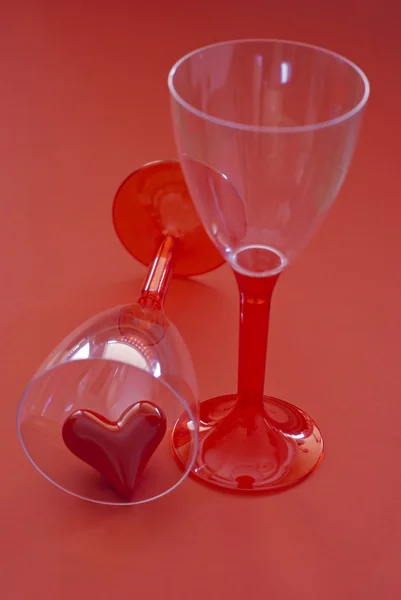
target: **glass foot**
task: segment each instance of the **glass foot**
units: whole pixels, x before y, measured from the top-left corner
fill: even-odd
[[[296,485],[302,481],[316,469],[323,456],[323,441],[319,430],[311,418],[301,410],[291,404],[275,398],[265,396],[262,405],[258,408],[241,406],[235,394],[209,399],[200,404],[199,452],[191,473],[193,477],[207,484],[232,492],[258,493],[277,492]],[[183,416],[176,424],[171,442],[174,455],[180,464],[187,464],[186,450],[187,442],[194,425]]]
[[[224,261],[223,257],[208,237],[200,221],[187,187],[180,164],[176,161],[157,161],[143,166],[130,175],[121,185],[115,197],[113,208],[113,220],[116,232],[123,245],[134,258],[146,266],[151,264],[163,238],[168,235],[175,238],[177,242],[174,253],[174,274],[178,276],[191,276],[206,273],[222,265]]]

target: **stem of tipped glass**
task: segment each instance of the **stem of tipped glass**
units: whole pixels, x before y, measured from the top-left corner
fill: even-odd
[[[240,297],[239,357],[238,362],[238,405],[243,408],[248,407],[261,408],[263,400],[267,349],[271,299],[279,274],[267,277],[251,277],[234,271],[238,286]]]
[[[144,306],[155,308],[157,310],[163,310],[166,295],[173,270],[173,263],[175,239],[171,236],[165,236],[151,265],[146,276],[138,303]]]

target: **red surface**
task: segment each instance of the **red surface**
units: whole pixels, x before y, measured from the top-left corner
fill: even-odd
[[[161,409],[149,402],[139,402],[128,408],[116,422],[111,422],[102,415],[85,409],[74,412],[65,422],[62,429],[63,440],[72,453],[98,471],[101,476],[126,500],[131,500],[145,468],[166,433],[166,418]]]
[[[0,494],[1,517],[0,586],[2,597],[12,600],[93,596],[101,600],[133,593],[150,598],[175,598],[182,593],[196,600],[244,599],[392,599],[400,593],[400,436],[397,425],[401,417],[399,359],[401,283],[399,279],[401,198],[399,152],[401,79],[400,5],[391,1],[339,0],[335,3],[250,0],[244,4],[224,0],[143,4],[121,1],[55,3],[45,0],[35,3],[21,0],[2,6],[0,59],[3,76],[0,103],[0,140],[2,207],[0,272],[2,416],[0,431],[2,482]],[[303,407],[320,424],[327,447],[323,464],[308,481],[282,494],[253,498],[223,494],[190,480],[164,499],[135,509],[98,507],[71,498],[46,482],[30,465],[18,444],[14,423],[17,399],[41,360],[78,323],[102,309],[137,299],[145,271],[121,246],[111,226],[111,206],[116,189],[127,173],[149,160],[175,156],[166,82],[169,67],[184,52],[217,40],[253,36],[294,38],[328,47],[357,61],[370,77],[372,91],[358,148],[346,182],[325,224],[297,261],[282,275],[273,300],[266,391]],[[195,361],[203,399],[236,390],[238,300],[234,278],[226,266],[192,281],[172,280],[165,311],[184,335]]]

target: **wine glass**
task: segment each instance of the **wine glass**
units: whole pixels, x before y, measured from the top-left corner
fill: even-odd
[[[18,407],[17,424],[21,444],[32,463],[46,478],[63,490],[83,499],[103,504],[128,505],[144,503],[168,493],[181,483],[193,466],[198,446],[198,396],[196,378],[189,353],[178,331],[164,314],[163,307],[172,271],[186,277],[206,272],[222,264],[223,259],[206,234],[192,205],[179,163],[172,161],[160,161],[146,165],[129,176],[118,189],[113,206],[113,218],[116,231],[124,246],[141,262],[150,266],[138,302],[110,309],[93,317],[68,336],[44,362],[22,396]],[[191,432],[179,443],[184,455],[184,474],[171,453],[171,433],[181,412],[192,426]]]
[[[273,40],[239,40],[210,45],[185,55],[173,66],[168,78],[176,143],[183,171],[199,215],[211,239],[233,269],[240,295],[240,331],[237,393],[210,399],[200,404],[199,452],[192,471],[194,477],[213,486],[227,490],[254,493],[278,491],[298,484],[316,469],[323,456],[323,440],[317,425],[304,411],[282,400],[264,395],[265,366],[271,297],[280,274],[306,244],[323,220],[345,177],[357,138],[363,110],[369,96],[369,83],[361,69],[347,59],[327,50],[301,43]],[[190,425],[184,414],[176,427],[177,443],[173,442],[178,461],[184,458],[179,445]]]

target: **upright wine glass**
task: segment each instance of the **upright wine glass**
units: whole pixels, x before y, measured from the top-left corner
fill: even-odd
[[[174,161],[160,161],[146,165],[129,176],[118,189],[113,206],[113,220],[119,238],[132,255],[149,267],[138,301],[102,312],[80,326],[61,343],[44,362],[25,391],[18,407],[17,424],[21,444],[32,463],[46,478],[64,491],[83,499],[102,504],[127,505],[144,503],[164,495],[178,486],[190,471],[196,457],[198,438],[198,396],[196,378],[188,350],[178,331],[164,314],[164,303],[172,273],[188,276],[204,273],[222,264],[223,259],[207,236],[192,205],[179,163]],[[191,432],[180,440],[181,451],[185,456],[181,470],[171,454],[171,437],[176,421],[183,412],[192,426]]]
[[[299,483],[315,470],[323,455],[323,441],[318,427],[306,413],[285,401],[264,395],[265,366],[271,297],[279,275],[306,244],[323,220],[345,177],[357,138],[363,110],[369,96],[369,83],[361,69],[348,60],[332,52],[306,44],[274,40],[239,40],[211,45],[186,55],[173,66],[168,78],[176,142],[185,177],[201,219],[210,237],[233,269],[240,293],[240,331],[237,393],[201,402],[199,451],[192,473],[199,480],[227,490],[255,493],[281,490]],[[177,441],[190,429],[184,414],[176,428]],[[183,459],[177,442],[175,448],[177,460]]]

